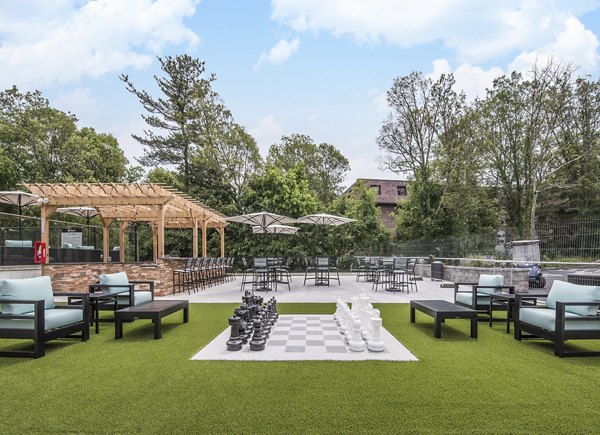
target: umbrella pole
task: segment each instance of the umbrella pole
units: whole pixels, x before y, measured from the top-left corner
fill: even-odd
[[[19,224],[19,239],[21,242],[21,244],[23,239],[22,236],[22,210],[21,201],[21,197],[19,194],[18,199],[18,204]]]

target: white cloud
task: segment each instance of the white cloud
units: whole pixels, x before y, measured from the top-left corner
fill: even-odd
[[[300,45],[300,41],[298,37],[288,42],[288,41],[284,39],[280,40],[268,53],[262,52],[253,69],[257,70],[266,62],[273,64],[281,64],[288,60],[298,49]]]
[[[463,62],[477,62],[530,50],[551,43],[564,28],[566,21],[597,6],[597,2],[582,0],[563,1],[559,0],[536,1],[528,0],[508,0],[492,2],[477,0],[422,0],[415,2],[392,0],[380,0],[369,2],[362,0],[272,0],[272,18],[300,32],[309,31],[328,31],[337,36],[349,35],[362,43],[387,42],[405,47],[436,41],[441,41],[449,48],[455,51],[459,60]]]
[[[182,44],[194,45],[199,42],[197,35],[183,24],[183,18],[194,14],[198,0],[100,0],[83,2],[74,0],[51,2],[36,0],[19,1],[19,7],[5,8],[0,13],[0,33],[2,40],[0,47],[0,85],[5,88],[15,84],[26,87],[43,85],[64,84],[75,82],[84,77],[96,77],[122,70],[127,67],[142,68],[150,65],[155,54],[159,54],[166,46]]]
[[[478,97],[485,97],[486,89],[492,87],[494,79],[504,74],[504,71],[498,67],[493,67],[486,70],[468,63],[460,64],[453,72],[447,59],[438,59],[433,62],[433,70],[428,76],[433,80],[437,80],[441,74],[453,74],[455,79],[455,86],[456,90],[465,92],[467,99],[471,101]]]
[[[368,90],[367,95],[371,100],[371,102],[375,108],[379,111],[386,112],[388,111],[387,97],[386,92],[381,92],[378,88],[375,88]]]
[[[273,115],[268,115],[256,121],[258,122],[248,131],[256,140],[262,155],[266,155],[270,146],[280,140],[282,133],[282,127]]]
[[[564,28],[556,37],[554,41],[533,51],[523,52],[516,57],[509,66],[509,69],[523,72],[529,70],[533,64],[537,63],[543,65],[550,59],[557,61],[573,62],[575,66],[580,67],[580,72],[586,73],[590,73],[597,70],[599,61],[598,49],[599,41],[595,34],[589,30],[576,18],[570,17],[564,22]]]
[[[94,118],[95,113],[97,109],[97,101],[89,88],[83,88],[77,87],[67,91],[61,92],[52,99],[51,104],[55,107],[65,112],[69,112],[77,116],[80,121],[80,126],[86,126],[90,125]]]

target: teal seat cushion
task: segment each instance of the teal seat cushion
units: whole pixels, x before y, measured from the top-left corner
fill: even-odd
[[[30,248],[34,246],[31,240],[6,240],[5,243],[5,247],[9,247]]]
[[[572,313],[586,316],[591,315],[595,315],[599,308],[600,302],[600,287],[596,286],[588,286],[573,284],[558,280],[555,280],[548,295],[546,306],[552,309],[556,309],[556,302],[598,302],[598,305],[582,306],[566,306],[565,311]]]
[[[45,320],[45,330],[49,330],[65,326],[83,321],[83,309],[61,309],[55,308],[44,310]],[[32,319],[0,319],[0,329],[25,329],[30,330],[34,329],[34,312],[29,313],[22,313],[20,314],[30,315]]]
[[[103,290],[107,290],[115,292],[122,291],[129,291],[129,287],[119,287],[119,285],[128,285],[129,283],[128,278],[125,272],[117,272],[119,273],[107,274],[103,274],[99,275],[99,284],[103,285],[112,286],[109,288],[103,288]]]
[[[138,305],[144,303],[152,301],[152,292],[148,291],[134,291],[134,305]],[[129,304],[129,292],[118,295],[118,304]]]
[[[519,320],[521,322],[536,326],[542,329],[555,332],[555,324],[556,312],[554,309],[544,308],[521,308],[519,311]],[[596,331],[600,330],[600,318],[596,321],[581,321],[579,322],[572,320],[583,317],[576,313],[565,312],[565,331],[576,330],[592,330]]]
[[[492,275],[482,274],[479,278],[479,285],[488,286],[504,286],[504,279],[503,275]],[[502,292],[502,288],[493,288],[489,287],[487,288],[479,288],[478,291],[479,293],[488,294],[494,294]]]
[[[455,302],[465,305],[472,306],[472,292],[457,292],[456,295]],[[477,305],[489,305],[489,296],[478,292],[477,297]]]
[[[0,295],[6,298],[10,298],[22,300],[39,300],[43,299],[45,302],[45,309],[55,308],[54,299],[50,276],[41,276],[41,277],[18,279],[8,279],[0,280]],[[30,304],[9,304],[5,303],[0,305],[0,312],[6,314],[21,314],[34,311],[34,306]]]

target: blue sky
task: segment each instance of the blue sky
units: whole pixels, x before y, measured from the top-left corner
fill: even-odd
[[[380,126],[388,113],[384,97],[394,78],[418,70],[435,78],[441,73],[454,72],[459,87],[471,98],[482,95],[495,77],[513,70],[527,71],[533,61],[544,62],[548,57],[577,64],[580,73],[597,78],[599,70],[600,2],[589,0],[427,0],[413,1],[391,0],[117,0],[0,0],[0,87],[4,89],[16,84],[22,91],[40,89],[55,107],[77,114],[82,125],[115,135],[131,163],[143,150],[129,135],[143,132],[142,107],[117,78],[127,72],[136,86],[156,93],[152,77],[159,72],[155,56],[187,53],[206,62],[206,70],[217,75],[215,87],[237,120],[255,137],[263,154],[283,135],[296,133],[309,134],[317,143],[328,142],[339,148],[350,161],[352,169],[345,184],[351,184],[357,177],[394,178],[399,176],[379,169],[376,140]]]

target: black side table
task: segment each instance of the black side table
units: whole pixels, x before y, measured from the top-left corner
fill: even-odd
[[[510,323],[513,318],[513,314],[515,299],[515,294],[505,293],[490,294],[489,309],[490,309],[489,320],[489,326],[492,327],[493,317],[493,306],[495,302],[498,305],[504,305],[506,308],[506,332],[510,334]],[[527,294],[521,294],[525,305],[537,305],[537,298],[547,297],[547,293],[529,293]]]

